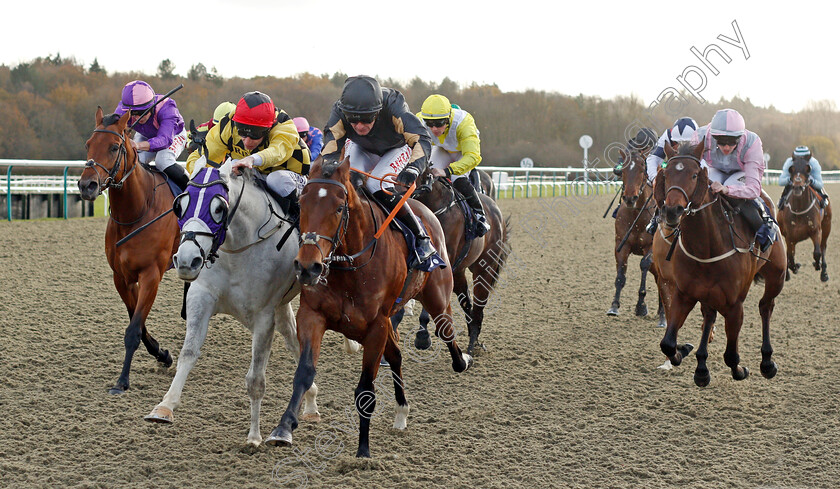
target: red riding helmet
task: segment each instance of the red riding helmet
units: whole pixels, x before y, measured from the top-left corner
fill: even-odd
[[[276,119],[275,110],[275,106],[270,97],[260,91],[246,92],[237,104],[233,119],[234,122],[246,125],[262,127],[271,127],[274,123]]]

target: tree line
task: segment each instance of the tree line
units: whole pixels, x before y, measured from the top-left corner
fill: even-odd
[[[148,81],[158,93],[165,93],[180,82],[186,86],[173,97],[186,121],[194,119],[197,124],[208,120],[217,104],[227,100],[235,103],[243,93],[253,90],[265,92],[292,117],[305,116],[312,125],[323,128],[347,75],[343,73],[315,75],[306,73],[283,77],[223,78],[200,62],[191,66],[185,78],[175,74],[176,67],[169,59],[163,60],[154,76],[136,72],[110,74],[96,59],[87,67],[71,58],[56,54],[11,66],[0,65],[0,98],[5,114],[0,119],[0,158],[83,160],[86,156],[84,144],[94,128],[94,113],[98,105],[107,113],[115,108],[125,83],[137,79]],[[496,85],[476,84],[461,86],[447,78],[439,82],[425,81],[418,77],[405,84],[391,79],[380,79],[381,85],[401,90],[413,112],[418,112],[423,101],[429,94],[442,93],[454,103],[473,114],[481,133],[483,166],[518,166],[522,157],[531,157],[537,166],[581,166],[582,150],[577,143],[581,135],[589,134],[595,142],[589,152],[589,160],[605,168],[616,153],[603,153],[613,143],[622,143],[640,122],[660,133],[677,118],[662,111],[648,111],[645,103],[634,96],[621,96],[610,99],[581,95],[569,95],[543,91],[503,92]],[[700,104],[690,99],[679,115],[691,116],[700,124],[707,124],[717,109],[731,107],[744,115],[748,127],[762,138],[765,152],[770,154],[770,168],[779,168],[796,145],[807,144],[826,170],[840,168],[840,113],[831,101],[815,101],[796,113],[783,113],[772,107],[756,107],[747,99],[735,98]]]

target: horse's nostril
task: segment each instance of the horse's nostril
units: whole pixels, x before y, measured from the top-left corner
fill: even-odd
[[[203,261],[201,257],[194,257],[190,264],[190,268],[194,270],[200,267]]]

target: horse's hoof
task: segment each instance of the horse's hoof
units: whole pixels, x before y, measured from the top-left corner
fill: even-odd
[[[428,350],[431,346],[431,340],[428,331],[418,331],[416,335],[414,344],[416,349],[423,350]]]
[[[667,326],[667,321],[664,319],[660,319],[657,325],[657,328],[666,328]]]
[[[453,360],[453,370],[458,373],[463,372],[467,370],[472,366],[473,362],[473,358],[471,355],[462,352],[462,359],[461,357],[462,362],[457,362]]]
[[[819,271],[821,268],[820,263],[815,261],[811,264],[813,265],[815,270]]]
[[[777,373],[777,365],[772,360],[768,362],[762,362],[760,366],[760,371],[761,369],[762,376],[768,379],[772,379]]]
[[[648,314],[648,310],[646,304],[641,304],[643,305],[637,305],[635,312],[636,316],[641,317],[647,316]]]
[[[143,419],[149,422],[164,423],[169,424],[173,423],[174,419],[174,414],[172,410],[168,408],[161,406],[156,406],[151,412],[150,414],[146,415]]]
[[[168,368],[172,366],[173,360],[168,350],[164,350],[161,355],[163,358],[162,360],[158,360],[162,365],[164,368]]]
[[[607,312],[606,314],[609,316],[617,316],[619,315],[619,311],[618,306],[613,305]]]
[[[732,375],[734,380],[738,381],[746,379],[749,375],[749,370],[747,367],[739,366],[732,370]]]
[[[371,458],[370,452],[368,448],[363,449],[361,446],[357,451],[356,458]]]
[[[822,282],[826,282],[829,281],[829,277],[827,273],[822,273],[824,274],[821,274],[820,278]]]
[[[108,390],[109,394],[114,395],[121,395],[125,393],[129,388],[128,386],[124,386],[116,385]]]
[[[789,270],[786,271],[785,281],[789,281],[791,279],[791,275]]]
[[[277,447],[278,446],[292,446],[292,434],[283,430],[275,429],[268,438],[265,439],[265,444],[268,445]]]
[[[301,421],[317,423],[321,421],[321,416],[319,412],[314,412],[316,413],[305,413],[300,417]]]
[[[682,345],[678,345],[678,349],[680,353],[681,353],[683,358],[687,357],[689,353],[693,350],[694,347],[695,346],[689,343],[686,343]]]
[[[701,370],[696,370],[694,376],[694,380],[695,384],[699,387],[705,387],[709,385],[711,377],[708,369],[701,373]]]

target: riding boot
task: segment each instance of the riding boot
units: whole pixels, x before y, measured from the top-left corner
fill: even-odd
[[[292,222],[295,227],[300,231],[300,208],[297,193],[293,192],[289,195],[284,197],[280,196],[279,204],[287,219]]]
[[[748,200],[738,199],[735,204],[739,211],[746,220],[751,229],[754,233],[762,252],[766,251],[775,241],[775,228],[773,220],[766,211],[764,203],[758,201],[761,199]]]
[[[657,228],[659,215],[659,210],[660,209],[656,208],[652,217],[649,223],[646,228],[646,232],[652,235],[655,234]]]
[[[477,237],[483,237],[490,229],[490,225],[486,218],[480,198],[468,178],[460,178],[453,181],[453,186],[463,195],[467,202],[474,212],[476,219],[476,225],[473,230]]]
[[[184,167],[179,164],[175,163],[163,170],[166,176],[178,186],[182,190],[180,191],[185,191],[187,186],[190,179]]]
[[[418,265],[427,261],[431,256],[437,252],[430,240],[430,238],[418,221],[408,204],[407,203],[400,208],[395,217],[401,222],[406,225],[411,232],[415,235],[415,244],[416,250],[419,260]],[[393,210],[400,200],[400,196],[395,194],[390,195],[380,189],[372,195],[390,211]]]
[[[621,200],[619,200],[619,203],[612,214],[613,219],[617,218],[617,214],[621,206]]]
[[[812,183],[811,186],[817,193],[820,197],[820,201],[819,204],[820,208],[824,209],[827,206],[828,202],[828,197],[826,193],[825,194],[824,189],[817,189]]]
[[[784,187],[782,195],[778,203],[778,209],[780,210],[785,207],[788,194],[789,194],[793,186],[789,184]]]

